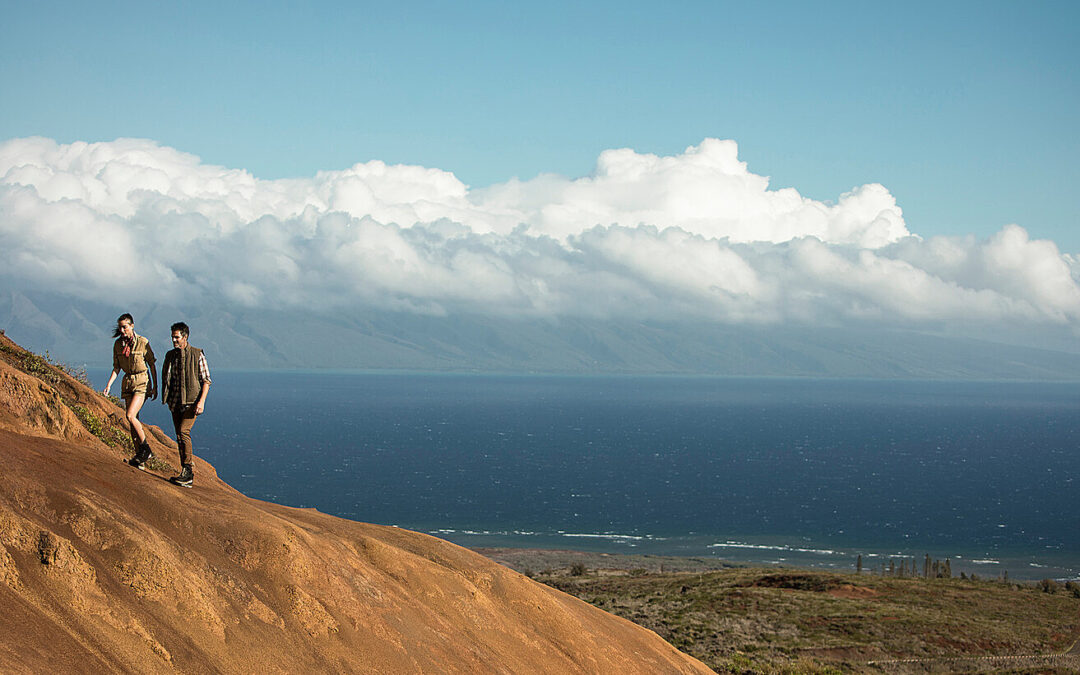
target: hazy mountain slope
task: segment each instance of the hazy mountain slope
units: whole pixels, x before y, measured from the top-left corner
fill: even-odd
[[[210,307],[179,307],[157,304],[119,308],[40,294],[11,291],[0,295],[0,326],[18,341],[71,363],[109,366],[110,330],[122,310],[135,314],[137,331],[150,337],[158,351],[167,349],[168,326],[180,318],[193,325],[193,342],[206,350],[216,368],[343,368],[576,373],[671,373],[761,376],[999,379],[1080,379],[1080,356],[1074,336],[1048,329],[1024,335],[996,336],[998,341],[894,329],[764,326],[570,318],[550,319],[516,319],[474,315],[441,317],[360,309],[331,316],[293,312],[226,310]],[[1055,349],[1037,348],[1032,340],[1036,338]]]

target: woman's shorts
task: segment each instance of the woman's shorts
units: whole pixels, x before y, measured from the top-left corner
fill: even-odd
[[[148,371],[144,371],[136,373],[126,374],[122,379],[121,388],[122,398],[126,399],[138,394],[147,395],[149,388],[149,382],[150,380]]]

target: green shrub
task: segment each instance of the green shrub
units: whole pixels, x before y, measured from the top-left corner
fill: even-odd
[[[1070,592],[1074,598],[1080,598],[1080,583],[1073,581],[1068,581],[1065,585],[1066,591]]]
[[[102,438],[103,432],[100,420],[90,411],[84,406],[76,404],[71,408],[86,429],[96,437]]]
[[[80,383],[88,387],[92,388],[86,369],[85,365],[75,367],[62,363],[54,364],[75,380]]]
[[[147,466],[151,469],[162,472],[167,472],[175,470],[175,469],[172,465],[156,456],[154,456],[147,462]]]
[[[731,673],[755,672],[754,664],[750,656],[737,652],[731,656],[726,670]]]
[[[1039,582],[1039,587],[1044,593],[1055,594],[1059,589],[1059,585],[1054,579],[1044,579]]]
[[[19,350],[0,344],[0,350],[17,358],[17,365],[23,372],[33,375],[53,384],[57,384],[62,380],[61,371],[85,385],[90,386],[85,366],[72,367],[62,363],[54,362],[47,349],[44,355],[39,355],[27,350]]]
[[[28,351],[21,354],[21,366],[23,371],[27,373],[38,377],[49,382],[56,383],[60,381],[61,377],[55,371],[48,362],[46,357],[39,356]]]
[[[83,425],[88,431],[107,445],[111,447],[118,447],[128,450],[134,450],[129,434],[123,430],[108,422],[100,419],[90,410],[79,404],[69,406]]]

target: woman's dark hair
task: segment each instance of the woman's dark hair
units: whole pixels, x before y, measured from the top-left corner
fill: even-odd
[[[134,319],[130,313],[123,313],[116,321],[117,325],[114,329],[113,333],[113,337],[116,338],[120,337],[122,335],[119,326],[120,323],[126,320],[130,322],[134,325]]]

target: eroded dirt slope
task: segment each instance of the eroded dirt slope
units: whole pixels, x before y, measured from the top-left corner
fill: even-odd
[[[169,470],[141,472],[124,464],[127,450],[104,442],[107,432],[89,433],[81,407],[101,422],[118,417],[114,405],[68,376],[23,372],[9,340],[0,335],[6,350],[0,366],[0,672],[282,672],[487,672],[691,673],[711,671],[646,630],[529,579],[465,549],[429,536],[249,499],[224,483],[207,463],[197,460],[195,489],[180,489],[167,482]],[[151,442],[157,454],[175,461],[175,446],[156,428]]]

